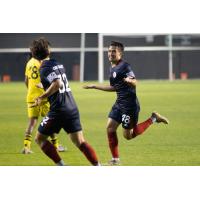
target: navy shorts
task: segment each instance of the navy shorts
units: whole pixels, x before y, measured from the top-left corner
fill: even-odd
[[[122,110],[115,104],[114,104],[108,116],[110,118],[115,120],[116,121],[120,124],[122,123],[122,127],[125,129],[130,129],[134,127],[136,124],[137,126],[138,121],[140,108],[138,106],[136,110]]]
[[[39,127],[38,130],[41,134],[47,135],[51,135],[54,133],[59,133],[62,127],[67,133],[73,133],[79,131],[83,130],[82,129],[81,125],[80,120],[79,112],[78,112],[72,116],[69,116],[69,113],[65,112],[52,112],[50,111],[47,116],[43,118],[42,122],[41,122]]]

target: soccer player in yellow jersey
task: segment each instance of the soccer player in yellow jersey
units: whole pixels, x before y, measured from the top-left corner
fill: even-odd
[[[49,102],[45,99],[42,104],[42,105],[30,108],[30,105],[34,103],[35,102],[35,98],[43,94],[44,90],[41,86],[39,69],[41,64],[40,63],[37,59],[33,58],[31,58],[28,62],[26,66],[25,73],[25,83],[28,89],[27,94],[26,100],[27,104],[29,123],[28,121],[28,126],[25,133],[24,143],[24,147],[22,151],[23,154],[28,154],[32,153],[31,149],[32,133],[37,123],[38,119],[40,116],[45,117],[48,112],[50,107]],[[58,142],[58,139],[54,133],[51,137],[51,141],[57,149],[57,150],[61,152],[66,150],[62,147]]]

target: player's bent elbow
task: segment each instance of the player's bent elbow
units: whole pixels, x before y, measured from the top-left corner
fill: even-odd
[[[63,85],[59,79],[57,79],[57,80],[53,82],[53,87],[55,91],[60,90],[58,89],[62,89]]]

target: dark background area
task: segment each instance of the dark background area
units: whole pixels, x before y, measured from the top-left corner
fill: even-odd
[[[124,59],[131,64],[132,68],[138,79],[168,79],[168,51],[138,51],[130,52],[125,52]],[[32,40],[39,37],[46,37],[50,42],[53,48],[79,48],[81,40],[81,33],[37,33],[32,34],[28,33],[0,33],[0,49],[9,48],[28,48]],[[200,50],[196,51],[173,51],[173,73],[176,78],[180,78],[182,73],[187,73],[188,78],[200,78]],[[13,52],[11,53],[0,53],[0,80],[2,80],[4,75],[9,75],[13,81],[20,81],[24,80],[25,65],[29,57],[29,53],[17,53]],[[145,46],[168,46],[168,35],[140,36],[116,37],[110,36],[104,37],[104,47],[108,46],[111,40],[115,40],[124,43],[125,46],[129,47],[134,46],[138,47]],[[69,80],[75,80],[75,70],[80,63],[80,52],[53,52],[52,57],[56,59],[65,66]],[[98,80],[98,52],[85,52],[85,67],[84,80]],[[197,47],[200,46],[200,35],[173,35],[173,45],[178,46],[193,46]],[[87,33],[85,43],[87,47],[91,47],[98,48],[98,33]],[[104,56],[104,78],[107,79],[109,71],[109,63],[107,59],[107,54],[105,51]]]

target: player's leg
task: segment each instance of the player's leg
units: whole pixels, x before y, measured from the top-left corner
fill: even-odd
[[[160,122],[167,124],[169,123],[168,119],[156,112],[153,112],[150,118],[149,118],[143,122],[138,124],[138,122],[139,112],[135,112],[133,116],[134,117],[127,117],[130,118],[130,123],[129,120],[127,120],[127,118],[122,122],[123,130],[124,137],[128,140],[129,140],[136,137],[137,136],[143,134],[150,126],[151,125],[156,122],[157,123],[162,123]],[[129,123],[127,125],[126,123],[127,121]]]
[[[124,119],[122,120],[123,134],[126,139],[129,140],[136,137],[137,136],[143,134],[145,131],[153,122],[152,118],[150,118],[143,122],[139,124],[138,125],[139,112],[134,112],[134,114],[132,115],[128,115],[124,114]]]
[[[127,113],[123,113],[122,118],[123,135],[125,139],[129,140],[136,137],[137,136],[141,134],[153,123],[153,119],[151,117],[145,121],[139,124],[138,125],[139,111],[137,112],[133,112],[133,114],[129,112]]]
[[[66,148],[60,144],[59,145],[59,140],[57,136],[57,134],[53,134],[49,137],[51,138],[51,142],[55,147],[58,151],[59,152],[65,152],[66,150]]]
[[[65,150],[65,149],[61,144],[60,146],[59,141],[57,136],[55,133],[50,136],[52,144],[54,145],[59,152],[64,152]],[[50,106],[49,102],[47,102],[41,106],[40,107],[40,114],[42,117],[46,116],[49,111]]]
[[[112,158],[109,162],[109,164],[114,165],[120,164],[119,163],[119,155],[118,144],[117,129],[119,125],[121,122],[122,117],[121,112],[117,106],[117,105],[114,104],[108,116],[107,127],[107,134],[108,142],[111,154],[112,154]]]
[[[32,137],[32,133],[37,123],[38,119],[39,118],[36,118],[32,117],[34,118],[29,118],[28,126],[25,133],[24,142],[24,148],[22,149],[22,153],[24,154],[28,154],[32,153],[31,148]]]
[[[58,140],[58,136],[57,138],[56,134],[52,134],[50,137],[51,142],[55,147],[57,150],[59,146]]]
[[[27,104],[28,118],[29,118],[28,125],[25,132],[24,142],[24,146],[22,150],[23,155],[24,154],[28,154],[32,153],[31,149],[32,135],[33,131],[37,124],[39,113],[39,109],[38,107],[30,108],[29,109],[29,104]]]
[[[161,123],[168,124],[169,122],[167,118],[163,116],[156,112],[153,112],[150,118],[149,118],[145,121],[141,123],[134,125],[133,129],[132,130],[132,136],[133,138],[144,133],[147,128],[154,123]]]
[[[58,114],[53,113],[49,112],[47,116],[43,118],[43,119],[38,128],[38,132],[36,135],[35,140],[36,142],[44,153],[51,159],[53,160],[56,165],[60,165],[63,166],[64,164],[64,163],[59,155],[57,150],[53,144],[48,140],[48,137],[52,135],[53,133],[57,133],[59,132],[61,128],[60,119],[60,115]]]
[[[108,162],[113,165],[119,164],[119,155],[118,144],[117,129],[119,125],[119,123],[113,119],[112,118],[108,118],[107,125],[107,135],[110,151],[112,155],[112,159]]]
[[[72,141],[80,150],[82,152],[92,165],[96,166],[100,165],[95,151],[89,143],[85,141],[84,136],[83,138],[82,127],[80,122],[80,118],[78,110],[76,111],[78,112],[74,112],[73,115],[70,115],[70,113],[63,113],[61,117],[60,116],[60,120],[62,124],[63,129],[68,133]]]
[[[83,136],[83,135],[82,131],[76,131],[78,132],[74,132],[69,134],[72,141],[80,150],[85,156],[91,164],[95,166],[99,166],[100,164],[99,162],[95,151],[90,144],[86,142]]]
[[[48,141],[48,137],[50,136],[42,134],[38,131],[35,138],[36,143],[38,144],[41,149],[49,158],[53,160],[56,165],[60,166],[64,166],[64,163],[58,153],[55,147],[52,143]]]

